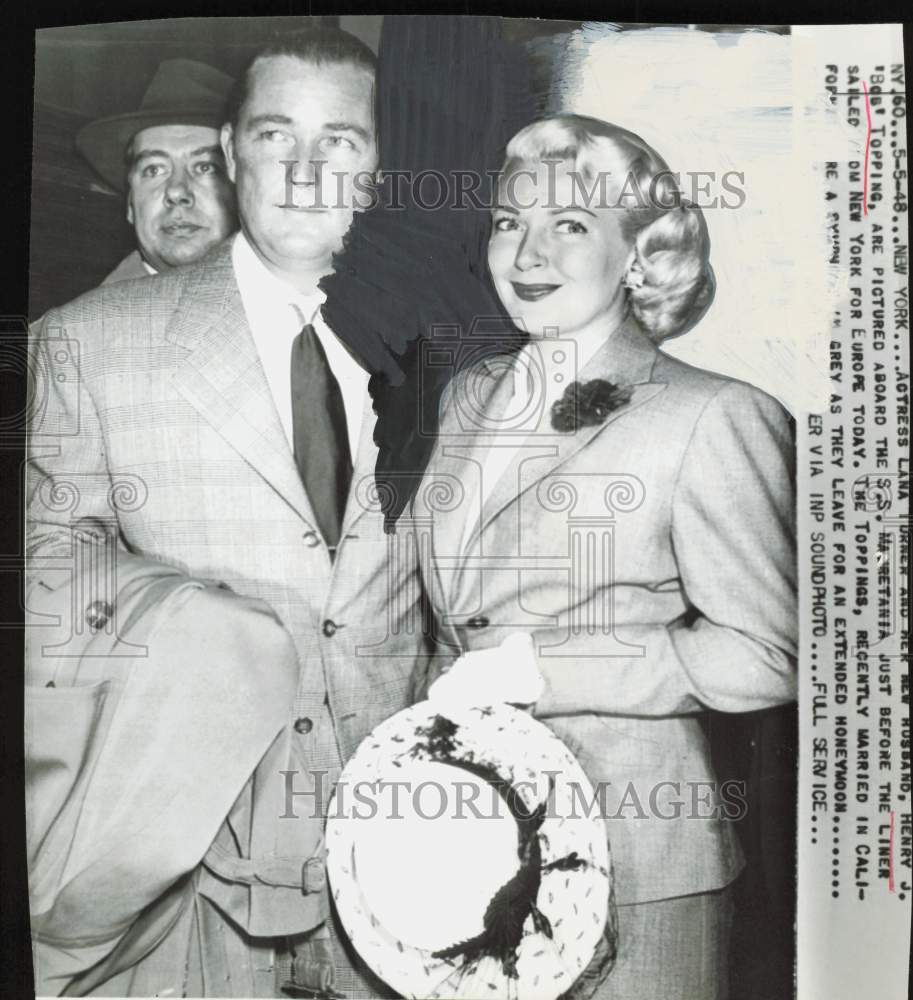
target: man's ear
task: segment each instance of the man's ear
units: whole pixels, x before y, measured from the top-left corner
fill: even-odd
[[[230,123],[226,123],[221,127],[220,136],[220,143],[225,159],[227,175],[233,184],[236,179],[236,165],[234,153],[234,136],[233,127]]]
[[[129,190],[127,195],[126,204],[126,218],[128,223],[132,226],[134,225],[134,213],[132,201],[132,190]]]

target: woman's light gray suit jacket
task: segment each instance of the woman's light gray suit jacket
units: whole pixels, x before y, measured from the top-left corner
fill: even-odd
[[[570,433],[553,432],[544,413],[537,433],[522,437],[523,446],[479,505],[478,481],[486,450],[517,441],[500,418],[513,392],[513,376],[502,357],[480,362],[454,379],[443,401],[440,437],[413,509],[424,573],[443,639],[465,650],[493,647],[514,629],[532,632],[547,687],[534,712],[565,740],[601,789],[615,864],[618,903],[640,902],[717,889],[732,881],[744,863],[733,828],[722,814],[739,810],[738,792],[714,790],[708,746],[698,715],[705,708],[742,713],[795,699],[797,620],[793,447],[790,420],[777,401],[749,385],[688,366],[658,351],[630,318],[578,375],[582,381],[598,378],[633,387],[633,397],[601,423]],[[476,525],[463,542],[467,517]]]

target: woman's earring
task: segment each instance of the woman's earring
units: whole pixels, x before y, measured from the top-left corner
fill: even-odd
[[[643,286],[645,279],[645,275],[639,257],[635,255],[627,270],[626,270],[622,279],[622,284],[629,290],[635,290],[639,289]]]

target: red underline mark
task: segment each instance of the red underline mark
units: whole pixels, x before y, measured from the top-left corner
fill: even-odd
[[[890,815],[889,842],[888,877],[888,884],[889,892],[896,892],[894,881],[894,848],[895,826],[895,811],[891,810]]]
[[[868,213],[868,184],[869,162],[870,143],[872,132],[872,125],[870,104],[868,91],[866,82],[863,80],[863,86],[867,124],[864,163],[864,171],[863,210],[866,217]]]

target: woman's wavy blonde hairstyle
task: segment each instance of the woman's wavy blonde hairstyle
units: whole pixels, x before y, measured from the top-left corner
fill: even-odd
[[[715,278],[709,261],[710,239],[701,208],[683,200],[676,179],[661,156],[636,134],[603,120],[572,114],[560,114],[536,122],[520,130],[507,144],[505,174],[520,165],[553,161],[572,161],[573,167],[588,184],[610,179],[617,192],[616,200],[621,216],[622,233],[635,249],[635,261],[624,279],[631,310],[655,343],[681,335],[694,326],[708,309],[714,296]]]

